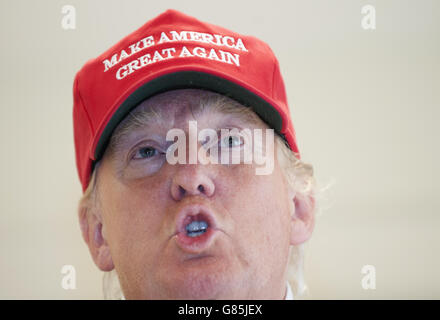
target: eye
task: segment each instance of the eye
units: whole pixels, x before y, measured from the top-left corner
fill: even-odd
[[[133,159],[144,159],[151,158],[159,154],[159,151],[156,149],[152,147],[148,146],[149,147],[143,147],[138,149],[135,154],[134,153]]]
[[[225,137],[220,140],[220,146],[223,147],[231,148],[239,146],[243,144],[243,140],[241,136],[238,136],[230,135]]]

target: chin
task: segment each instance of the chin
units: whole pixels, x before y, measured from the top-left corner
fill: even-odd
[[[213,299],[233,299],[233,295],[236,295],[240,285],[238,270],[234,270],[233,266],[227,261],[210,256],[198,257],[184,261],[176,267],[175,272],[169,271],[168,275],[162,274],[163,289],[167,292],[165,299],[199,300],[200,299],[206,300]]]

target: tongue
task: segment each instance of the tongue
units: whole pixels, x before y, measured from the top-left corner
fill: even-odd
[[[193,221],[186,226],[187,235],[191,237],[195,237],[200,235],[207,231],[208,225],[205,221]]]

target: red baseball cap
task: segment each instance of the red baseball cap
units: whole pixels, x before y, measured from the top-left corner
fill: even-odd
[[[195,88],[213,91],[227,96],[251,108],[276,132],[283,137],[293,151],[299,155],[293,126],[290,116],[284,84],[277,59],[268,45],[255,37],[238,34],[224,28],[203,22],[175,10],[167,10],[118,42],[98,57],[88,61],[75,76],[73,91],[74,104],[73,111],[74,139],[75,143],[77,168],[83,191],[87,188],[94,165],[102,156],[115,128],[130,111],[145,99],[162,92],[176,89]]]

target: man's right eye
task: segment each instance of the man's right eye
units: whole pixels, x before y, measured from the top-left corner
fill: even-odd
[[[142,147],[137,150],[133,157],[133,159],[142,159],[151,158],[157,155],[159,152],[158,150],[152,147]]]

